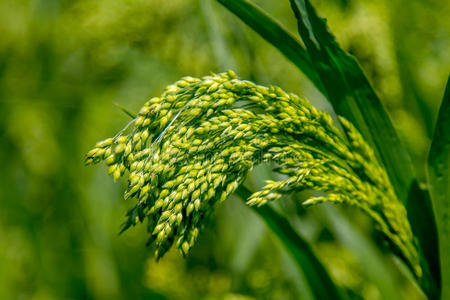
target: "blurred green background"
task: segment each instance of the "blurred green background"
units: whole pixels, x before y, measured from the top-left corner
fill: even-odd
[[[165,86],[185,75],[199,76],[232,68],[243,78],[262,84],[274,84],[308,98],[315,105],[330,112],[330,107],[301,73],[273,48],[217,3],[210,0],[0,0],[0,299],[253,299],[312,299],[304,279],[278,241],[258,218],[237,199],[232,199],[220,206],[189,257],[185,260],[173,250],[157,264],[145,243],[147,235],[144,226],[138,226],[119,236],[119,227],[131,202],[123,201],[124,182],[115,183],[106,175],[104,166],[87,167],[83,165],[84,154],[97,141],[113,135],[128,122],[128,117],[115,107],[115,102],[135,112],[150,96],[159,95]],[[420,178],[425,177],[423,168],[436,115],[450,67],[450,2],[443,0],[315,0],[315,4],[344,48],[356,56],[382,99],[411,155]],[[385,251],[369,220],[357,210],[324,206],[303,210],[295,199],[288,199],[277,206],[312,245],[338,284],[348,291],[352,299],[424,299],[400,262]],[[255,1],[276,17],[295,34],[296,24],[287,1]],[[264,165],[251,175],[246,185],[255,189],[273,175]]]

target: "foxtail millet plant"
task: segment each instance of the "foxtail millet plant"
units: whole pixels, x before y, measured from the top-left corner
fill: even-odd
[[[352,124],[340,116],[342,131],[334,126],[330,115],[313,107],[308,101],[274,86],[266,87],[238,79],[232,71],[200,78],[186,77],[167,87],[162,96],[150,99],[131,122],[115,136],[100,142],[87,154],[86,163],[91,164],[103,161],[109,166],[108,172],[116,180],[123,176],[127,176],[128,182],[125,198],[136,198],[136,204],[129,212],[123,230],[147,220],[150,237],[149,243],[155,246],[157,259],[161,258],[173,245],[185,256],[192,248],[207,218],[213,213],[215,205],[227,199],[242,183],[254,166],[260,163],[274,163],[274,171],[284,175],[282,180],[266,181],[266,185],[247,199],[248,205],[264,205],[269,202],[282,199],[284,195],[304,190],[315,190],[323,193],[302,203],[307,206],[325,202],[341,203],[358,207],[368,215],[410,266],[418,279],[422,276],[418,253],[404,206],[397,198],[385,170],[377,160],[372,150]]]

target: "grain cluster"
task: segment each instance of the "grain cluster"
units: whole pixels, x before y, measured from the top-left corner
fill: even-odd
[[[321,191],[322,195],[305,200],[304,205],[311,205],[325,202],[342,203],[359,207],[373,219],[378,227],[413,267],[419,277],[421,272],[417,252],[404,206],[398,201],[384,169],[378,162],[373,152],[353,125],[340,117],[341,130],[334,126],[330,115],[313,107],[308,101],[274,86],[266,87],[238,79],[232,71],[200,78],[186,77],[167,87],[161,96],[150,99],[142,108],[134,120],[114,137],[99,142],[86,156],[86,164],[92,164],[104,161],[109,168],[108,172],[116,179],[126,176],[129,184],[124,197],[136,199],[136,204],[128,213],[123,230],[147,219],[150,242],[156,247],[156,258],[162,257],[174,244],[185,256],[193,246],[206,219],[213,213],[215,205],[227,199],[245,179],[254,166],[261,163],[270,163],[276,172],[284,175],[282,180],[268,180],[263,188],[253,194],[246,202],[250,205],[263,205],[291,193],[304,190]]]

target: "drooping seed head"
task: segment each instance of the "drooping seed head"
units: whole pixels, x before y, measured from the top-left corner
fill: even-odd
[[[280,199],[286,194],[307,189],[321,191],[327,195],[309,199],[303,204],[310,205],[326,202],[344,203],[358,207],[371,216],[378,227],[393,243],[414,268],[417,276],[421,275],[417,252],[404,206],[397,200],[385,171],[377,161],[371,149],[350,122],[340,118],[344,132],[339,131],[333,124],[329,115],[311,106],[308,101],[274,86],[264,87],[245,80],[239,80],[233,71],[199,78],[186,77],[167,87],[162,95],[151,99],[143,106],[134,120],[115,137],[99,142],[86,156],[86,165],[103,161],[109,166],[108,172],[116,179],[127,174],[129,184],[124,198],[136,198],[137,204],[128,214],[125,229],[145,219],[149,220],[148,231],[156,248],[155,255],[157,259],[163,256],[173,244],[186,256],[192,248],[205,221],[212,213],[216,204],[223,201],[236,190],[253,167],[259,163],[274,162],[278,166],[273,170],[287,176],[284,180],[270,181],[260,190],[254,193],[248,200],[248,205],[261,205]]]

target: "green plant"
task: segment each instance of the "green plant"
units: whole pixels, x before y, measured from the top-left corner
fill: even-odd
[[[95,163],[104,160],[115,180],[127,173],[129,185],[124,198],[137,198],[137,204],[129,212],[123,230],[147,219],[151,243],[156,244],[156,257],[160,258],[174,244],[185,255],[192,247],[206,218],[212,213],[215,204],[224,200],[235,191],[249,204],[260,206],[293,192],[306,189],[325,192],[304,202],[308,205],[325,202],[343,203],[357,206],[372,218],[379,229],[389,240],[393,251],[404,260],[429,298],[446,298],[448,294],[448,263],[444,254],[449,251],[448,234],[448,171],[449,141],[447,132],[449,92],[445,96],[429,161],[431,189],[437,213],[440,243],[438,252],[436,228],[428,191],[419,188],[407,154],[399,140],[387,114],[355,59],[342,50],[328,31],[323,20],[318,17],[309,1],[291,0],[291,5],[298,22],[300,35],[305,45],[305,49],[275,21],[249,1],[241,0],[219,1],[271,43],[307,75],[320,91],[328,98],[338,114],[342,132],[333,125],[330,116],[312,107],[308,102],[277,87],[265,87],[237,79],[233,72],[207,76],[200,79],[187,77],[168,87],[161,97],[151,99],[125,128],[114,137],[100,142],[87,154],[86,163]],[[306,276],[316,296],[341,298],[345,297],[333,284],[308,246],[271,208],[255,208],[282,240],[301,267],[311,263]],[[271,181],[260,191],[253,193],[240,186],[252,167],[261,162],[276,162],[276,171],[286,176],[283,180]],[[437,258],[440,250],[441,256],[441,269]]]

